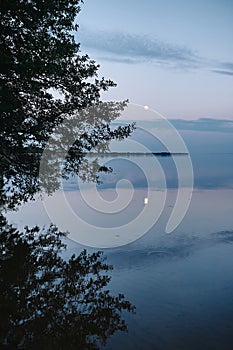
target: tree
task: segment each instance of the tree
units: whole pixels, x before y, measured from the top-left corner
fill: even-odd
[[[82,157],[80,156],[94,147],[98,144],[105,145],[107,141],[129,136],[133,129],[131,126],[119,127],[113,132],[109,127],[109,123],[116,118],[125,106],[125,102],[103,104],[100,99],[100,93],[116,85],[112,81],[98,78],[98,65],[86,55],[80,55],[80,44],[76,43],[74,34],[78,31],[78,27],[75,21],[80,9],[81,0],[1,0],[0,25],[0,90],[0,150],[2,181],[6,188],[9,183],[13,199],[9,204],[31,198],[38,189],[38,174],[41,154],[49,138],[57,126],[65,120],[75,118],[85,109],[95,107],[95,110],[101,108],[102,112],[80,120],[80,130],[84,129],[75,146],[78,153],[73,152],[69,160],[76,164],[75,170],[80,170]],[[58,97],[54,97],[54,91]]]
[[[99,252],[88,254],[85,249],[78,257],[73,256],[66,262],[61,253],[66,247],[62,239],[65,235],[52,226],[47,230],[41,230],[37,227],[30,229],[26,227],[24,232],[20,232],[14,227],[8,224],[4,217],[0,215],[0,287],[1,291],[0,308],[0,344],[3,349],[65,349],[98,349],[98,345],[106,343],[107,338],[117,331],[126,331],[127,327],[121,316],[122,311],[134,312],[134,307],[126,300],[123,295],[113,296],[106,287],[111,278],[106,274],[112,267],[107,265]]]
[[[2,214],[4,207],[14,208],[18,204],[31,198],[39,189],[39,172],[42,154],[55,129],[62,125],[64,133],[60,139],[55,137],[49,145],[67,153],[65,168],[65,172],[79,174],[85,179],[96,178],[96,173],[100,170],[95,159],[90,168],[84,155],[94,148],[107,150],[109,140],[126,138],[133,131],[133,126],[111,128],[110,123],[119,115],[127,101],[103,103],[100,99],[100,93],[115,85],[112,81],[98,78],[98,65],[86,55],[81,55],[79,44],[75,42],[74,34],[77,30],[75,19],[80,10],[81,0],[0,0],[0,180],[0,286],[1,290],[0,309],[0,337],[1,347],[8,349],[66,349],[68,344],[69,349],[97,349],[99,343],[104,344],[109,336],[117,330],[126,330],[126,326],[121,317],[122,310],[134,311],[132,305],[124,299],[124,295],[113,296],[106,287],[111,278],[106,273],[112,268],[107,265],[99,252],[89,255],[84,251],[77,257],[73,256],[67,261],[62,258],[64,235],[53,226],[46,230],[41,230],[37,227],[20,232],[8,223]],[[58,176],[67,176],[60,173],[59,162],[57,168],[53,163],[53,149],[48,148],[47,164],[49,189],[56,189]],[[65,134],[73,132],[73,119],[77,120],[75,134],[76,138],[69,149]],[[48,179],[44,178],[45,187]]]

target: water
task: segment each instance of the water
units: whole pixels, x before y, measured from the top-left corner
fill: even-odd
[[[232,223],[233,192],[225,190],[202,190],[194,193],[192,205],[189,212],[177,230],[168,236],[162,229],[164,223],[160,224],[162,228],[150,233],[127,248],[116,251],[109,252],[109,259],[115,267],[112,285],[115,292],[120,284],[121,289],[126,295],[137,307],[137,313],[136,317],[127,318],[129,326],[129,335],[125,337],[121,335],[110,340],[108,349],[116,349],[120,347],[127,349],[231,349],[232,345],[233,315],[233,281],[232,277],[233,269],[233,236]],[[217,204],[212,207],[213,202]]]
[[[187,214],[177,228],[170,234],[165,233],[166,224],[174,207],[178,182],[176,169],[171,158],[158,159],[166,175],[167,183],[167,190],[164,208],[158,220],[144,236],[127,245],[103,250],[110,264],[114,266],[110,288],[115,293],[123,293],[137,308],[136,315],[124,315],[128,326],[129,334],[117,333],[107,342],[106,349],[169,349],[232,349],[233,337],[233,155],[229,153],[202,154],[193,152],[192,157],[194,169],[194,191]],[[134,158],[129,165],[126,159],[109,162],[116,168],[109,178],[103,176],[103,183],[98,189],[101,196],[110,201],[116,198],[115,183],[123,177],[133,182],[134,192],[131,204],[119,214],[97,214],[90,206],[83,204],[79,188],[75,179],[68,181],[65,185],[66,198],[74,211],[84,219],[105,228],[111,229],[115,225],[122,225],[132,220],[133,216],[138,214],[143,207],[143,200],[147,195],[147,180],[143,173],[136,169]],[[8,218],[20,226],[37,224],[42,225],[47,224],[51,221],[38,198],[34,203],[26,204],[16,213],[9,213]],[[67,240],[68,246],[67,256],[73,253],[79,254],[83,246],[71,240]],[[158,193],[163,193],[163,178],[160,174],[154,184]],[[73,230],[64,214],[62,218],[65,228]],[[124,183],[119,191],[128,195],[128,187]],[[56,193],[56,202],[58,207],[61,193]],[[87,186],[83,192],[93,191]],[[96,248],[88,248],[91,252]],[[90,199],[94,193],[90,192]]]

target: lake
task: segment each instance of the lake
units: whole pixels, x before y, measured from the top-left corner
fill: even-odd
[[[123,210],[117,211],[97,213],[94,207],[94,188],[92,184],[79,185],[76,178],[64,182],[64,192],[58,191],[54,196],[55,204],[59,208],[64,196],[74,214],[80,216],[82,220],[109,232],[115,227],[119,227],[119,235],[114,230],[114,246],[104,249],[100,243],[109,263],[114,266],[110,288],[115,293],[123,293],[136,307],[136,315],[125,314],[124,317],[128,326],[128,333],[117,333],[108,340],[106,349],[157,349],[161,350],[188,349],[232,349],[233,337],[233,153],[191,152],[194,174],[194,189],[185,188],[189,191],[189,206],[186,214],[177,227],[170,233],[166,233],[166,226],[175,205],[178,191],[178,175],[172,157],[137,156],[142,160],[132,157],[116,157],[107,162],[114,169],[110,175],[102,175],[102,183],[97,188],[98,195],[109,203],[117,199],[116,184],[123,179],[128,180],[119,183],[117,195],[130,198],[130,205],[126,200]],[[18,212],[8,214],[8,218],[19,226],[36,224],[45,225],[51,221],[40,199],[34,202],[23,205]],[[122,239],[120,226],[130,223],[150,202],[145,204],[144,200],[148,197],[148,184],[152,186],[155,200],[154,211],[157,216],[156,222],[146,229],[142,236],[138,231],[147,226],[150,216],[142,217],[140,226],[134,226],[135,231],[124,233],[127,237]],[[87,232],[77,233],[77,229],[60,208],[60,224],[70,231],[73,240],[67,239],[68,248],[66,255],[77,254],[86,246],[77,242],[85,242]],[[142,161],[150,164],[156,158],[158,172],[145,175],[138,165]],[[91,252],[97,249],[100,235],[92,239],[93,247],[86,248]],[[159,205],[163,202],[162,211]],[[88,197],[90,202],[84,203]],[[131,243],[127,244],[127,238]]]

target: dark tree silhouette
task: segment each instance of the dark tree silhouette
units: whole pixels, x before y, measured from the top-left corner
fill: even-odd
[[[86,55],[80,54],[80,44],[75,41],[75,37],[78,27],[75,21],[80,9],[81,0],[65,0],[61,1],[41,0],[0,0],[0,139],[1,181],[9,192],[14,198],[8,203],[11,207],[17,201],[28,200],[39,189],[38,176],[41,153],[55,128],[65,120],[78,119],[79,134],[74,147],[76,152],[70,152],[68,159],[76,170],[81,174],[83,155],[98,145],[107,148],[107,142],[112,139],[120,139],[129,135],[133,129],[129,126],[116,128],[113,132],[108,124],[117,117],[127,102],[113,102],[103,104],[100,99],[100,93],[115,85],[112,81],[98,78],[98,65]],[[93,168],[84,166],[85,172]],[[81,113],[87,109],[92,113]]]
[[[107,273],[112,267],[107,265],[101,255],[101,251],[89,255],[85,250],[77,257],[73,256],[67,261],[63,258],[61,252],[65,249],[65,245],[62,241],[63,234],[59,232],[53,225],[47,230],[41,230],[37,227],[30,229],[26,227],[24,232],[20,232],[11,225],[9,225],[4,217],[0,215],[0,228],[1,232],[0,239],[0,287],[1,291],[0,314],[0,337],[1,347],[5,349],[92,349],[98,349],[98,345],[104,345],[108,337],[117,331],[126,331],[127,327],[121,316],[123,309],[134,313],[134,307],[124,299],[124,295],[113,296],[106,287],[110,280]]]
[[[0,307],[0,337],[1,347],[7,349],[97,349],[99,344],[105,344],[108,337],[118,330],[126,331],[126,326],[121,317],[121,311],[134,311],[134,307],[122,295],[114,296],[106,288],[111,278],[106,273],[112,268],[107,265],[99,252],[89,255],[85,250],[77,257],[73,256],[67,261],[62,256],[64,237],[53,225],[47,230],[41,230],[37,227],[20,232],[8,223],[2,214],[5,208],[11,208],[32,198],[42,185],[49,191],[55,190],[59,184],[58,178],[72,173],[79,174],[84,181],[98,179],[97,171],[108,171],[105,167],[99,168],[97,158],[91,164],[84,158],[87,152],[108,151],[108,143],[113,139],[119,140],[130,135],[133,129],[131,125],[113,128],[110,123],[120,114],[127,101],[103,103],[100,98],[100,93],[116,85],[111,81],[98,77],[98,65],[86,55],[80,54],[80,45],[74,40],[78,27],[74,22],[80,10],[81,0],[0,0],[0,193],[0,286],[1,290]],[[63,174],[60,170],[59,158],[53,159],[54,150],[66,154]],[[40,182],[39,173],[41,166],[45,169],[43,178]],[[68,138],[75,136],[71,148]],[[62,124],[62,134],[58,132]],[[57,129],[56,137],[51,137]],[[47,157],[42,158],[45,150]]]

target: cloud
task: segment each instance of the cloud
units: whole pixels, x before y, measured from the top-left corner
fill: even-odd
[[[99,56],[98,59],[105,61],[120,63],[131,64],[131,65],[133,64],[137,64],[141,62],[144,62],[144,60],[135,59],[131,58],[119,57],[121,56],[117,57],[113,57]]]
[[[231,120],[222,120],[207,118],[199,118],[201,119],[191,121],[187,120],[177,119],[170,120],[170,121],[176,129],[181,130],[203,131],[215,132],[232,133],[233,133],[233,121]]]
[[[212,72],[219,74],[233,76],[233,69],[232,71],[218,70],[212,70]]]
[[[218,67],[217,69],[213,69],[212,72],[223,75],[233,76],[233,63],[231,62],[221,62],[217,65]]]
[[[233,133],[233,120],[214,119],[210,118],[199,118],[201,119],[193,120],[175,119],[171,119],[169,120],[172,125],[178,130],[183,131],[199,131],[212,132]],[[161,128],[161,123],[160,125],[159,121],[143,120],[144,121],[140,123],[140,126],[146,129],[157,128]]]
[[[80,33],[81,42],[82,46],[86,47],[101,53],[102,54],[101,58],[108,61],[120,62],[130,64],[134,64],[149,61],[154,61],[155,63],[162,64],[179,65],[194,64],[198,59],[193,51],[184,46],[173,45],[144,35],[135,35],[117,32],[107,32],[103,31],[97,32],[92,32],[88,30],[82,30]]]
[[[223,62],[221,65],[223,68],[224,69],[233,71],[233,63],[229,62]]]
[[[192,68],[201,69],[206,69],[214,73],[231,76],[233,75],[233,63],[229,62],[222,62],[210,60],[200,57],[192,50],[185,46],[170,44],[148,36],[120,32],[98,31],[91,31],[86,28],[82,28],[79,32],[79,41],[81,41],[82,46],[95,51],[99,56],[98,58],[102,60],[127,64],[137,64],[150,62],[156,65],[165,65],[172,68],[177,68],[188,69]]]

